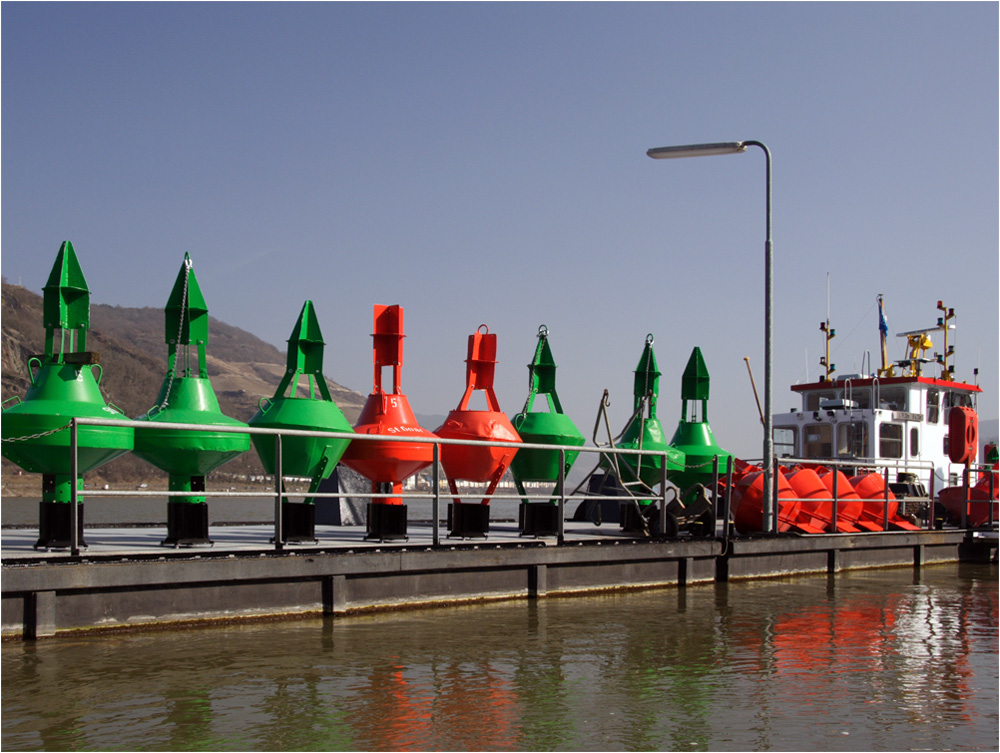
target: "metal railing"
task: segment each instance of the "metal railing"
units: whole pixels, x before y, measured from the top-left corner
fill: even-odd
[[[432,501],[432,545],[437,547],[441,545],[440,526],[441,501],[440,450],[442,445],[509,447],[513,443],[484,441],[304,430],[157,422],[156,429],[275,436],[274,491],[95,490],[86,492],[88,497],[274,497],[274,550],[280,552],[286,547],[282,517],[282,502],[291,497],[336,498],[358,496],[357,492],[315,492],[287,491],[284,487],[282,438],[291,436],[407,443],[433,444],[431,491],[365,492],[362,496],[373,499],[397,498]],[[659,503],[659,532],[667,531],[668,493],[676,493],[667,484],[667,452],[613,447],[516,443],[518,450],[559,451],[559,473],[553,493],[544,494],[493,495],[491,499],[519,499],[525,501],[555,500],[558,508],[557,546],[565,542],[565,506],[570,500],[616,500],[622,502],[636,498],[629,494],[566,494],[566,453],[659,457],[660,461],[660,492],[645,488],[641,497]],[[721,540],[728,541],[731,537],[733,473],[733,461],[730,456],[725,472],[720,467],[718,455],[712,459],[713,534],[719,535],[718,520],[722,521]],[[813,465],[820,464],[831,467],[882,467],[884,490],[882,530],[890,530],[889,505],[889,471],[899,466],[894,461],[824,460],[776,457],[776,463]],[[79,417],[70,419],[68,424],[71,478],[78,479],[78,432],[82,426],[105,426],[147,429],[150,422]],[[70,484],[70,555],[77,556],[80,551],[78,507],[80,492],[76,482]],[[833,478],[831,497],[810,500],[832,503],[832,532],[837,531],[840,497],[837,473]],[[934,475],[932,470],[927,497],[907,498],[928,504],[927,529],[934,528]],[[805,499],[777,496],[778,474],[773,474],[772,481],[778,505],[775,511],[775,533],[783,502],[801,502]],[[966,501],[969,501],[970,475],[967,469],[965,476]],[[994,526],[993,506],[989,505],[989,526]],[[965,504],[960,527],[967,527]],[[994,476],[990,472],[990,498]],[[974,471],[989,470],[977,467]]]
[[[503,442],[322,431],[162,422],[156,422],[155,429],[275,436],[274,490],[265,492],[129,490],[102,490],[86,493],[90,497],[274,497],[274,549],[280,552],[285,546],[282,518],[282,501],[289,497],[334,498],[357,496],[357,492],[297,492],[284,490],[282,437],[296,436],[364,441],[388,441],[403,443],[433,444],[431,492],[366,492],[363,496],[373,499],[398,498],[432,500],[432,546],[440,546],[440,448],[443,444],[489,447],[510,447],[511,442]],[[658,494],[651,492],[642,496],[660,502],[660,531],[666,528],[666,504],[668,489],[666,482],[667,452],[625,448],[587,447],[516,442],[517,451],[528,449],[559,451],[559,474],[553,494],[539,495],[515,495],[518,500],[544,500],[557,499],[558,517],[557,544],[563,544],[565,539],[564,523],[566,502],[575,499],[624,499],[620,496],[582,495],[567,495],[565,491],[566,452],[645,456],[659,456],[661,465],[661,488]],[[119,420],[83,417],[76,417],[69,420],[71,478],[78,478],[78,434],[80,426],[105,426],[150,429],[149,421]],[[70,493],[70,555],[77,556],[80,552],[78,511],[79,493],[76,483],[72,483]]]

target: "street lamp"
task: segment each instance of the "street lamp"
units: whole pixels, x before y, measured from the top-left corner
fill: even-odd
[[[647,156],[656,159],[664,159],[744,153],[748,146],[757,146],[764,152],[766,164],[766,230],[765,253],[765,354],[764,377],[764,437],[763,442],[764,492],[763,526],[765,533],[777,529],[775,489],[773,481],[772,383],[773,337],[773,265],[771,219],[771,197],[772,193],[771,156],[769,149],[761,141],[743,141],[661,147],[647,150]]]

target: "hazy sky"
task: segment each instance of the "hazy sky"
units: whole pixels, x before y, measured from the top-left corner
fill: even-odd
[[[563,406],[589,438],[603,389],[609,388],[616,430],[631,411],[633,373],[651,332],[662,376],[659,416],[670,435],[680,415],[680,377],[693,345],[701,346],[713,381],[708,415],[719,443],[746,457],[760,456],[760,424],[743,358],[748,356],[760,389],[763,379],[764,159],[761,152],[674,161],[651,161],[647,147],[756,138],[772,149],[775,282],[775,411],[798,404],[788,385],[819,377],[828,284],[838,373],[860,372],[865,350],[878,360],[876,295],[883,292],[892,333],[933,325],[939,298],[957,311],[957,375],[970,381],[979,366],[981,419],[998,415],[998,5],[994,3],[640,3],[634,4],[4,3],[2,9],[2,273],[39,293],[62,240],[73,241],[96,303],[163,307],[185,252],[190,253],[212,315],[283,347],[304,299],[313,299],[327,344],[326,376],[367,395],[372,385],[372,304],[402,304],[407,324],[402,386],[417,413],[446,414],[463,394],[467,337],[483,322],[499,336],[496,388],[502,409],[513,415],[524,403],[537,328],[548,325]],[[902,358],[905,340],[892,338],[890,357]]]

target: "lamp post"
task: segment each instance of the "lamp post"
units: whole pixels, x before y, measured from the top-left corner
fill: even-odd
[[[771,154],[766,145],[759,141],[747,140],[743,141],[661,147],[647,150],[647,156],[656,159],[663,159],[732,154],[743,153],[749,145],[759,147],[764,152],[766,164],[766,230],[765,253],[765,331],[764,400],[764,437],[763,442],[764,492],[763,526],[765,533],[777,530],[775,488],[773,480],[772,381],[773,339],[773,267],[771,213],[772,179],[771,174]]]

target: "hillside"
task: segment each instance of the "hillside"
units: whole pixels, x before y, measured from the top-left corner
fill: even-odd
[[[142,415],[154,404],[166,372],[167,348],[164,339],[164,314],[162,309],[122,307],[96,304],[91,306],[91,327],[87,336],[87,350],[99,352],[103,371],[101,389],[105,399],[132,417]],[[259,398],[272,396],[285,370],[285,353],[247,332],[210,317],[207,365],[209,374],[223,413],[246,422],[256,412]],[[26,364],[29,357],[43,352],[45,333],[42,324],[42,296],[3,280],[2,287],[2,344],[0,350],[2,370],[2,400],[24,395],[29,385]],[[164,474],[137,458],[127,455],[104,466],[87,477],[88,483],[147,481],[161,478]],[[349,421],[354,423],[366,397],[328,380],[331,394]],[[258,474],[264,472],[253,450],[221,468],[218,474]],[[17,471],[17,467],[3,459],[2,471],[5,491]]]

